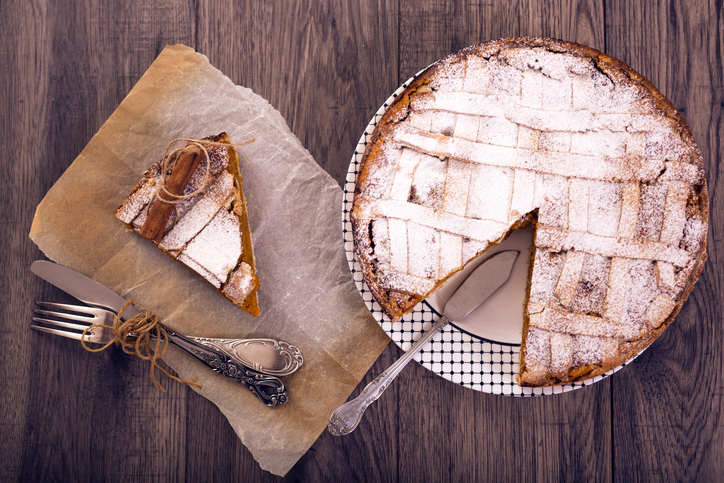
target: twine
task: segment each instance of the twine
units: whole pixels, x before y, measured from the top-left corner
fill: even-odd
[[[185,200],[203,192],[205,189],[210,177],[210,170],[211,162],[209,153],[205,146],[221,146],[225,147],[232,146],[242,146],[254,142],[256,138],[250,140],[242,143],[234,143],[234,144],[189,138],[176,138],[169,143],[164,151],[162,170],[162,177],[158,184],[158,188],[155,193],[155,199],[162,202],[170,204],[177,204]],[[172,169],[179,158],[182,152],[191,149],[191,146],[195,146],[201,149],[203,153],[206,166],[204,177],[200,188],[187,194],[175,194],[168,191],[165,187],[169,168]],[[168,154],[170,148],[174,143],[183,141],[188,142],[185,146],[175,149]],[[168,199],[160,198],[161,191],[168,197]],[[176,154],[178,154],[171,163],[168,160]]]
[[[100,352],[115,344],[120,345],[126,354],[134,354],[143,360],[151,361],[150,376],[155,386],[161,391],[165,393],[166,389],[157,381],[155,371],[159,370],[168,377],[179,382],[187,384],[197,389],[201,389],[201,385],[197,384],[198,376],[191,379],[183,379],[174,375],[158,364],[158,360],[166,353],[170,342],[166,329],[158,322],[158,316],[149,310],[124,321],[121,318],[123,312],[133,302],[129,300],[123,306],[115,318],[113,325],[99,324],[94,324],[86,328],[83,332],[81,342],[84,348],[91,352]],[[95,349],[88,347],[85,342],[85,335],[95,327],[114,331],[114,338],[102,347]],[[155,347],[151,347],[151,338],[156,338]]]

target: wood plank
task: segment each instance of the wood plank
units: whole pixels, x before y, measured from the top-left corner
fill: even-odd
[[[397,47],[395,33],[397,25],[395,0],[357,4],[339,0],[320,2],[230,2],[210,0],[199,2],[198,51],[205,53],[213,64],[238,84],[249,88],[270,102],[285,118],[290,128],[319,164],[342,185],[355,147],[365,127],[378,108],[396,87]]]
[[[0,133],[11,158],[0,164],[1,242],[0,364],[7,386],[0,394],[2,427],[0,480],[280,480],[260,469],[216,406],[183,386],[167,381],[168,395],[160,394],[147,378],[147,365],[116,350],[90,355],[70,341],[58,340],[28,330],[33,300],[73,301],[28,273],[28,264],[42,256],[27,236],[35,207],[166,44],[183,43],[197,48],[236,83],[250,87],[277,108],[313,156],[341,185],[361,131],[388,95],[410,75],[443,56],[480,41],[514,35],[552,36],[588,44],[624,60],[659,86],[687,119],[706,159],[711,199],[709,260],[700,281],[673,327],[635,362],[604,382],[569,394],[531,399],[487,395],[462,388],[413,363],[366,415],[359,429],[342,439],[324,433],[286,477],[293,481],[621,480],[719,481],[724,474],[722,422],[722,336],[716,324],[721,319],[723,268],[720,254],[724,209],[717,193],[722,130],[723,85],[721,2],[668,0],[645,6],[623,1],[526,0],[473,2],[389,0],[374,2],[254,2],[161,0],[150,5],[132,0],[102,4],[66,1],[0,2]],[[402,353],[390,345],[357,388],[355,394]]]
[[[183,449],[185,456],[185,481],[206,481],[214,479],[214,475],[222,475],[230,481],[277,481],[276,477],[261,469],[239,438],[217,406],[205,398],[194,393],[187,397],[186,411],[186,440],[177,442]]]
[[[394,0],[357,5],[341,0],[321,2],[232,2],[209,0],[198,3],[197,50],[208,56],[212,64],[238,84],[249,88],[269,101],[285,118],[292,131],[320,164],[342,186],[355,147],[366,125],[397,83],[396,4]],[[348,438],[335,438],[325,432],[287,476],[310,481],[344,481],[351,475],[363,473],[387,479],[397,464],[394,442],[387,439],[394,427],[396,410],[395,391],[391,390],[376,412]],[[268,481],[269,474],[261,471],[247,450],[233,441],[233,436],[225,429],[220,431],[222,451],[217,432],[201,431],[198,421],[211,421],[214,425],[229,424],[217,416],[218,411],[212,404],[189,404],[189,429],[187,475],[192,480],[201,479],[209,473],[209,461],[253,481]],[[367,382],[381,370],[379,360],[366,378]]]
[[[148,379],[148,366],[115,349],[96,355],[85,352],[78,343],[29,330],[33,300],[74,301],[29,273],[29,262],[42,256],[27,236],[36,205],[143,73],[158,52],[157,43],[193,40],[188,20],[191,10],[173,3],[136,10],[131,3],[107,5],[102,11],[89,3],[40,1],[36,2],[3,2],[0,6],[0,23],[3,33],[0,76],[0,117],[3,146],[11,156],[3,162],[0,183],[3,236],[0,262],[4,268],[2,279],[2,371],[6,378],[6,388],[0,397],[3,426],[1,479],[22,481],[116,479],[183,479],[184,448],[173,443],[185,439],[185,386],[165,382],[170,394],[160,394]],[[181,22],[170,24],[164,19],[174,16]]]
[[[686,119],[703,154],[709,182],[710,211],[709,259],[700,279],[675,322],[632,366],[632,370],[613,380],[614,424],[614,464],[616,478],[630,480],[719,481],[724,474],[724,426],[720,417],[722,409],[722,349],[724,342],[719,325],[723,311],[721,292],[723,267],[719,250],[722,233],[724,201],[717,192],[719,164],[724,152],[721,142],[722,109],[724,102],[722,48],[722,7],[720,2],[695,1],[689,2],[672,0],[645,6],[635,2],[613,1],[606,4],[607,52],[626,62],[654,83],[674,104]]]
[[[346,481],[358,479],[362,481],[400,481],[399,466],[405,463],[400,461],[398,450],[399,432],[398,425],[398,394],[400,389],[395,382],[379,399],[369,407],[357,429],[350,434],[342,437],[336,437],[325,431],[306,454],[288,474],[287,478],[293,481]],[[367,384],[399,358],[403,351],[391,343],[385,350],[349,398],[356,397]]]
[[[0,244],[0,262],[4,268],[0,281],[0,289],[3,296],[0,312],[2,319],[2,336],[0,340],[0,352],[2,356],[2,372],[8,383],[5,390],[0,392],[0,410],[3,415],[0,449],[4,462],[0,467],[0,480],[17,479],[23,465],[23,443],[28,432],[33,431],[25,423],[31,411],[28,405],[28,394],[31,389],[31,366],[27,363],[32,337],[26,325],[17,321],[30,321],[30,308],[36,292],[30,289],[30,273],[14,261],[38,255],[26,237],[32,214],[21,205],[27,202],[38,202],[40,197],[34,186],[38,181],[27,178],[29,172],[26,163],[32,157],[31,132],[42,140],[47,126],[35,117],[46,113],[49,103],[45,95],[48,89],[47,77],[44,73],[44,66],[37,62],[37,51],[43,48],[43,12],[34,12],[30,4],[9,5],[5,2],[0,5],[0,20],[5,48],[0,49],[0,90],[0,131],[4,137],[3,148],[19,157],[18,163],[6,159],[0,166],[0,201],[2,208],[0,226],[4,235]],[[11,50],[7,45],[17,45]]]
[[[400,83],[428,65],[462,48],[489,40],[517,36],[533,36],[558,38],[581,43],[599,49],[604,48],[603,7],[601,2],[592,1],[560,0],[545,1],[535,0],[519,0],[507,1],[495,0],[482,2],[428,1],[424,2],[402,1],[400,13]]]

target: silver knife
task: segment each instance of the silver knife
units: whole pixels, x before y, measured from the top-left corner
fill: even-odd
[[[328,427],[329,432],[336,436],[349,434],[357,427],[362,418],[364,412],[371,403],[378,399],[395,378],[420,349],[437,333],[449,323],[461,320],[491,295],[509,279],[515,261],[519,255],[518,251],[510,250],[494,254],[473,271],[447,302],[443,316],[434,323],[430,330],[423,335],[402,357],[365,387],[358,397],[345,403],[332,413]]]
[[[214,351],[222,353],[234,361],[257,372],[277,376],[289,375],[298,369],[303,363],[301,352],[295,347],[285,342],[272,339],[223,339],[182,336],[163,326],[166,330]],[[40,277],[90,306],[109,310],[117,314],[127,301],[103,285],[76,271],[50,261],[36,261],[31,266],[31,271]],[[139,309],[131,305],[123,312],[123,319],[126,320],[140,313]]]
[[[285,387],[276,375],[262,372],[252,369],[254,363],[248,364],[242,360],[244,344],[234,344],[234,340],[193,337],[183,336],[164,326],[171,342],[198,359],[217,372],[243,383],[267,405],[271,406],[285,403],[288,399]],[[106,309],[117,314],[127,301],[108,288],[84,275],[69,268],[49,261],[36,261],[31,264],[31,271],[36,275],[90,306]],[[278,364],[269,364],[272,371],[290,373],[301,365],[302,359],[298,349],[286,343],[267,339],[249,339],[253,343],[246,346],[251,357],[258,356],[263,343],[276,343],[275,352],[278,356],[282,352],[284,371]],[[122,319],[126,320],[142,312],[133,305],[129,305],[123,313]]]

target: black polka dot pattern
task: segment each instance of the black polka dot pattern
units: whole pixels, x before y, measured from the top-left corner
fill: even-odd
[[[452,325],[448,325],[439,333],[415,356],[415,360],[431,371],[452,382],[485,393],[525,397],[558,394],[584,387],[599,381],[619,370],[621,366],[600,376],[582,382],[553,387],[537,388],[520,387],[516,382],[517,378],[520,346],[489,341],[460,330]],[[414,76],[397,89],[387,100],[377,112],[366,128],[354,152],[346,179],[343,200],[343,233],[345,250],[354,281],[367,307],[383,329],[400,348],[406,351],[441,316],[425,301],[417,305],[412,313],[407,314],[398,322],[394,324],[385,316],[381,307],[373,298],[363,279],[361,268],[355,256],[351,222],[349,215],[352,209],[356,177],[365,148],[374,129],[387,108],[415,77]]]

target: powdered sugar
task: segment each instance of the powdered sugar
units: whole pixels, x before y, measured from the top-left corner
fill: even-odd
[[[662,226],[667,187],[664,183],[644,183],[640,187],[639,209],[635,234],[635,238],[655,241],[659,240]]]
[[[162,249],[169,250],[180,250],[210,222],[222,206],[231,201],[230,197],[233,189],[233,176],[226,171],[222,173],[219,179],[209,190],[203,198],[198,201],[188,213],[187,215],[177,221],[175,225],[163,237],[159,245]]]
[[[257,285],[257,279],[250,265],[244,262],[242,262],[237,269],[231,276],[222,291],[226,296],[233,300],[240,302],[245,300]]]
[[[155,178],[145,178],[141,183],[140,187],[133,193],[129,197],[123,205],[117,210],[116,215],[120,220],[127,224],[131,224],[153,198],[157,189],[157,184],[160,179],[160,175]]]
[[[412,222],[408,222],[407,226],[408,236],[409,255],[408,262],[408,271],[411,275],[422,278],[426,278],[434,280],[438,278],[440,232],[438,230]]]
[[[690,185],[704,182],[703,170],[694,163],[695,149],[682,135],[678,119],[664,115],[652,97],[625,72],[601,59],[566,53],[564,48],[510,46],[487,50],[485,56],[472,53],[436,67],[434,77],[411,94],[408,114],[381,126],[386,138],[375,147],[377,156],[365,174],[355,205],[355,216],[373,220],[372,230],[379,266],[395,269],[380,276],[385,287],[423,296],[444,277],[500,239],[512,225],[531,212],[537,213],[536,250],[529,295],[530,327],[526,334],[525,366],[540,384],[545,378],[563,381],[574,367],[605,364],[619,355],[621,341],[637,339],[668,316],[687,273],[692,273],[692,257],[702,245],[707,228]],[[379,187],[395,179],[388,193]]]
[[[197,262],[217,278],[225,282],[229,273],[235,268],[242,253],[241,236],[238,217],[221,208],[208,225],[189,242],[182,253]]]
[[[468,196],[466,217],[487,220],[492,220],[507,224],[509,215],[513,188],[514,171],[510,169],[484,165],[475,165],[472,170],[469,192]]]
[[[442,161],[438,158],[426,156],[421,158],[414,175],[409,191],[409,201],[418,204],[437,210],[441,207],[445,191],[445,186],[447,167],[447,161]]]
[[[558,302],[558,297],[553,293],[562,270],[565,259],[565,254],[556,253],[542,248],[536,248],[535,257],[533,263],[536,268],[533,272],[530,285],[529,298],[529,303],[534,304],[547,305],[550,303],[554,304]]]
[[[632,260],[630,267],[630,279],[629,284],[630,288],[627,293],[626,306],[624,316],[622,322],[637,327],[645,326],[647,319],[646,314],[651,304],[659,293],[654,270],[654,263],[648,260],[638,260]]]
[[[182,194],[198,193],[175,204],[173,214],[167,225],[167,229],[157,246],[199,274],[236,304],[241,304],[258,285],[252,266],[241,260],[253,260],[252,247],[243,247],[242,222],[245,208],[239,182],[229,165],[232,158],[229,153],[230,147],[218,146],[207,146],[208,158],[196,168]],[[144,225],[149,204],[153,201],[160,184],[162,164],[161,160],[149,168],[140,184],[115,215],[138,231]],[[227,142],[228,136],[222,134],[208,140]],[[252,305],[242,307],[251,312],[255,309],[255,300]],[[171,163],[180,153],[176,152],[169,157]]]
[[[579,367],[591,364],[600,364],[603,359],[602,352],[602,341],[599,337],[581,336],[576,336],[573,343],[572,366],[575,367]]]
[[[577,282],[575,291],[570,304],[571,311],[578,313],[582,313],[592,315],[603,315],[605,298],[607,293],[608,287],[610,263],[611,259],[600,255],[596,255],[586,254],[584,260],[580,278]]]
[[[587,230],[592,234],[608,237],[617,237],[620,221],[623,187],[621,183],[615,183],[595,181],[588,181],[588,218],[594,222],[587,224]]]

